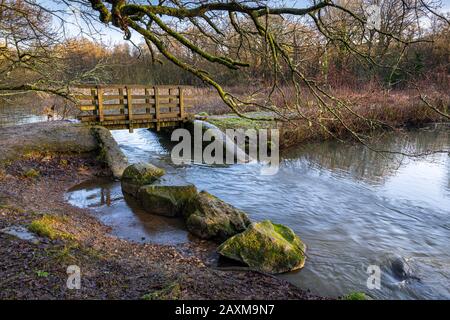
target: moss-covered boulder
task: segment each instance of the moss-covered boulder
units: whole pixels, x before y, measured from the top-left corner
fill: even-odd
[[[219,246],[218,251],[223,256],[245,263],[250,267],[257,270],[273,274],[281,273],[302,268],[305,262],[305,254],[306,246],[296,234],[289,228],[279,224],[275,224],[268,220],[257,223],[254,223],[244,232],[230,238]]]
[[[197,188],[193,185],[170,186],[168,185],[145,185],[139,189],[138,198],[141,203],[143,208],[150,213],[160,215],[173,217],[177,216],[181,216],[187,203],[197,195]]]
[[[166,173],[164,170],[153,165],[148,163],[137,163],[129,166],[125,169],[122,175],[121,184],[122,190],[123,192],[136,197],[138,192],[139,188],[145,185],[150,184],[154,182]]]
[[[190,202],[184,211],[184,215],[187,229],[193,234],[201,238],[206,239],[224,240],[232,236],[245,230],[250,225],[250,221],[246,213],[230,205],[205,191],[202,191],[194,198]]]

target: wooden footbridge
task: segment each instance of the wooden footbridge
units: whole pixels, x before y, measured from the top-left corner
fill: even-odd
[[[192,101],[188,96],[189,86],[157,86],[135,85],[85,85],[74,88],[74,94],[80,113],[78,118],[81,122],[93,125],[100,125],[110,129],[129,129],[131,133],[134,128],[153,128],[158,131],[163,127],[177,127],[192,118],[188,111]]]

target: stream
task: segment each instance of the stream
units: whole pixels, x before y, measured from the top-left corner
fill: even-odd
[[[290,226],[308,246],[306,264],[302,270],[281,275],[285,279],[302,288],[323,296],[337,297],[353,291],[362,291],[376,299],[450,299],[450,156],[446,153],[436,153],[425,157],[413,158],[395,154],[377,153],[357,144],[345,144],[334,141],[307,144],[283,152],[279,172],[272,176],[261,175],[259,163],[216,166],[193,164],[174,166],[169,155],[173,144],[168,137],[141,128],[131,134],[127,130],[112,131],[113,135],[131,162],[147,161],[164,168],[168,173],[163,178],[173,183],[188,181],[247,212],[253,221],[267,219]],[[180,220],[161,217],[144,212],[134,200],[123,196],[119,182],[108,179],[95,179],[76,186],[66,194],[67,200],[75,206],[91,209],[93,214],[112,228],[115,235],[131,241],[181,245],[193,240]],[[380,135],[372,146],[404,152],[425,152],[429,150],[448,150],[450,146],[450,129],[448,125],[432,125],[402,133],[388,133]],[[16,110],[11,113],[0,110],[0,127],[45,120],[40,112],[25,116]],[[381,269],[380,289],[369,289],[367,267],[376,265]],[[398,271],[396,261],[403,261],[412,277],[403,277]]]
[[[272,176],[260,175],[260,164],[238,164],[226,166],[213,166],[200,164],[172,165],[170,151],[173,144],[168,137],[143,129],[131,134],[124,130],[113,132],[114,137],[131,162],[147,161],[168,171],[164,178],[172,183],[183,181],[194,183],[197,187],[208,191],[248,213],[252,220],[268,219],[291,227],[308,246],[306,265],[302,270],[281,275],[285,279],[318,295],[336,297],[355,291],[362,291],[374,298],[401,299],[450,299],[450,156],[446,153],[436,153],[425,157],[413,158],[399,155],[373,152],[362,146],[329,141],[309,144],[283,152],[279,172]],[[101,221],[112,227],[115,235],[134,241],[179,244],[191,241],[180,220],[155,216],[142,211],[134,201],[123,196],[118,182],[107,180],[95,180],[75,187],[67,195],[67,200],[75,206],[92,208]],[[427,127],[403,133],[389,133],[381,135],[372,145],[387,149],[405,152],[425,152],[429,150],[448,150],[450,146],[450,129],[444,125],[432,125]],[[381,273],[379,289],[369,289],[367,268],[372,265],[379,266]],[[403,277],[398,270],[398,261],[402,261],[409,277]]]

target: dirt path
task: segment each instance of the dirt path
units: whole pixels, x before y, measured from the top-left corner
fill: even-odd
[[[0,229],[16,226],[40,225],[38,243],[28,241],[0,232],[0,299],[73,299],[77,298],[100,299],[257,299],[318,299],[280,279],[249,271],[221,271],[206,265],[201,254],[195,254],[195,249],[188,252],[174,246],[150,244],[139,244],[119,239],[109,234],[109,228],[103,225],[86,210],[73,207],[64,200],[64,194],[71,186],[96,176],[111,175],[108,169],[96,159],[96,153],[67,154],[32,151],[0,164]],[[66,272],[69,265],[78,265],[81,270],[81,290],[69,290],[66,285],[68,276]],[[18,142],[23,128],[17,127],[13,132],[17,137],[2,141],[0,152],[6,152]],[[0,137],[6,133],[0,128]]]

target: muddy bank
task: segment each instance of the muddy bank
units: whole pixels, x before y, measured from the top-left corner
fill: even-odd
[[[64,193],[74,185],[97,176],[111,176],[111,171],[98,155],[98,145],[87,129],[76,126],[66,132],[56,123],[44,123],[0,129],[0,152],[1,156],[0,177],[0,229],[15,227],[32,228],[37,241],[23,240],[0,231],[0,263],[0,299],[70,299],[74,298],[107,299],[313,299],[317,298],[280,279],[254,272],[218,270],[205,261],[206,256],[201,249],[152,244],[140,244],[122,240],[110,235],[110,229],[91,216],[89,210],[73,207],[64,200]],[[78,265],[81,270],[81,290],[69,290],[66,285],[68,265]]]

